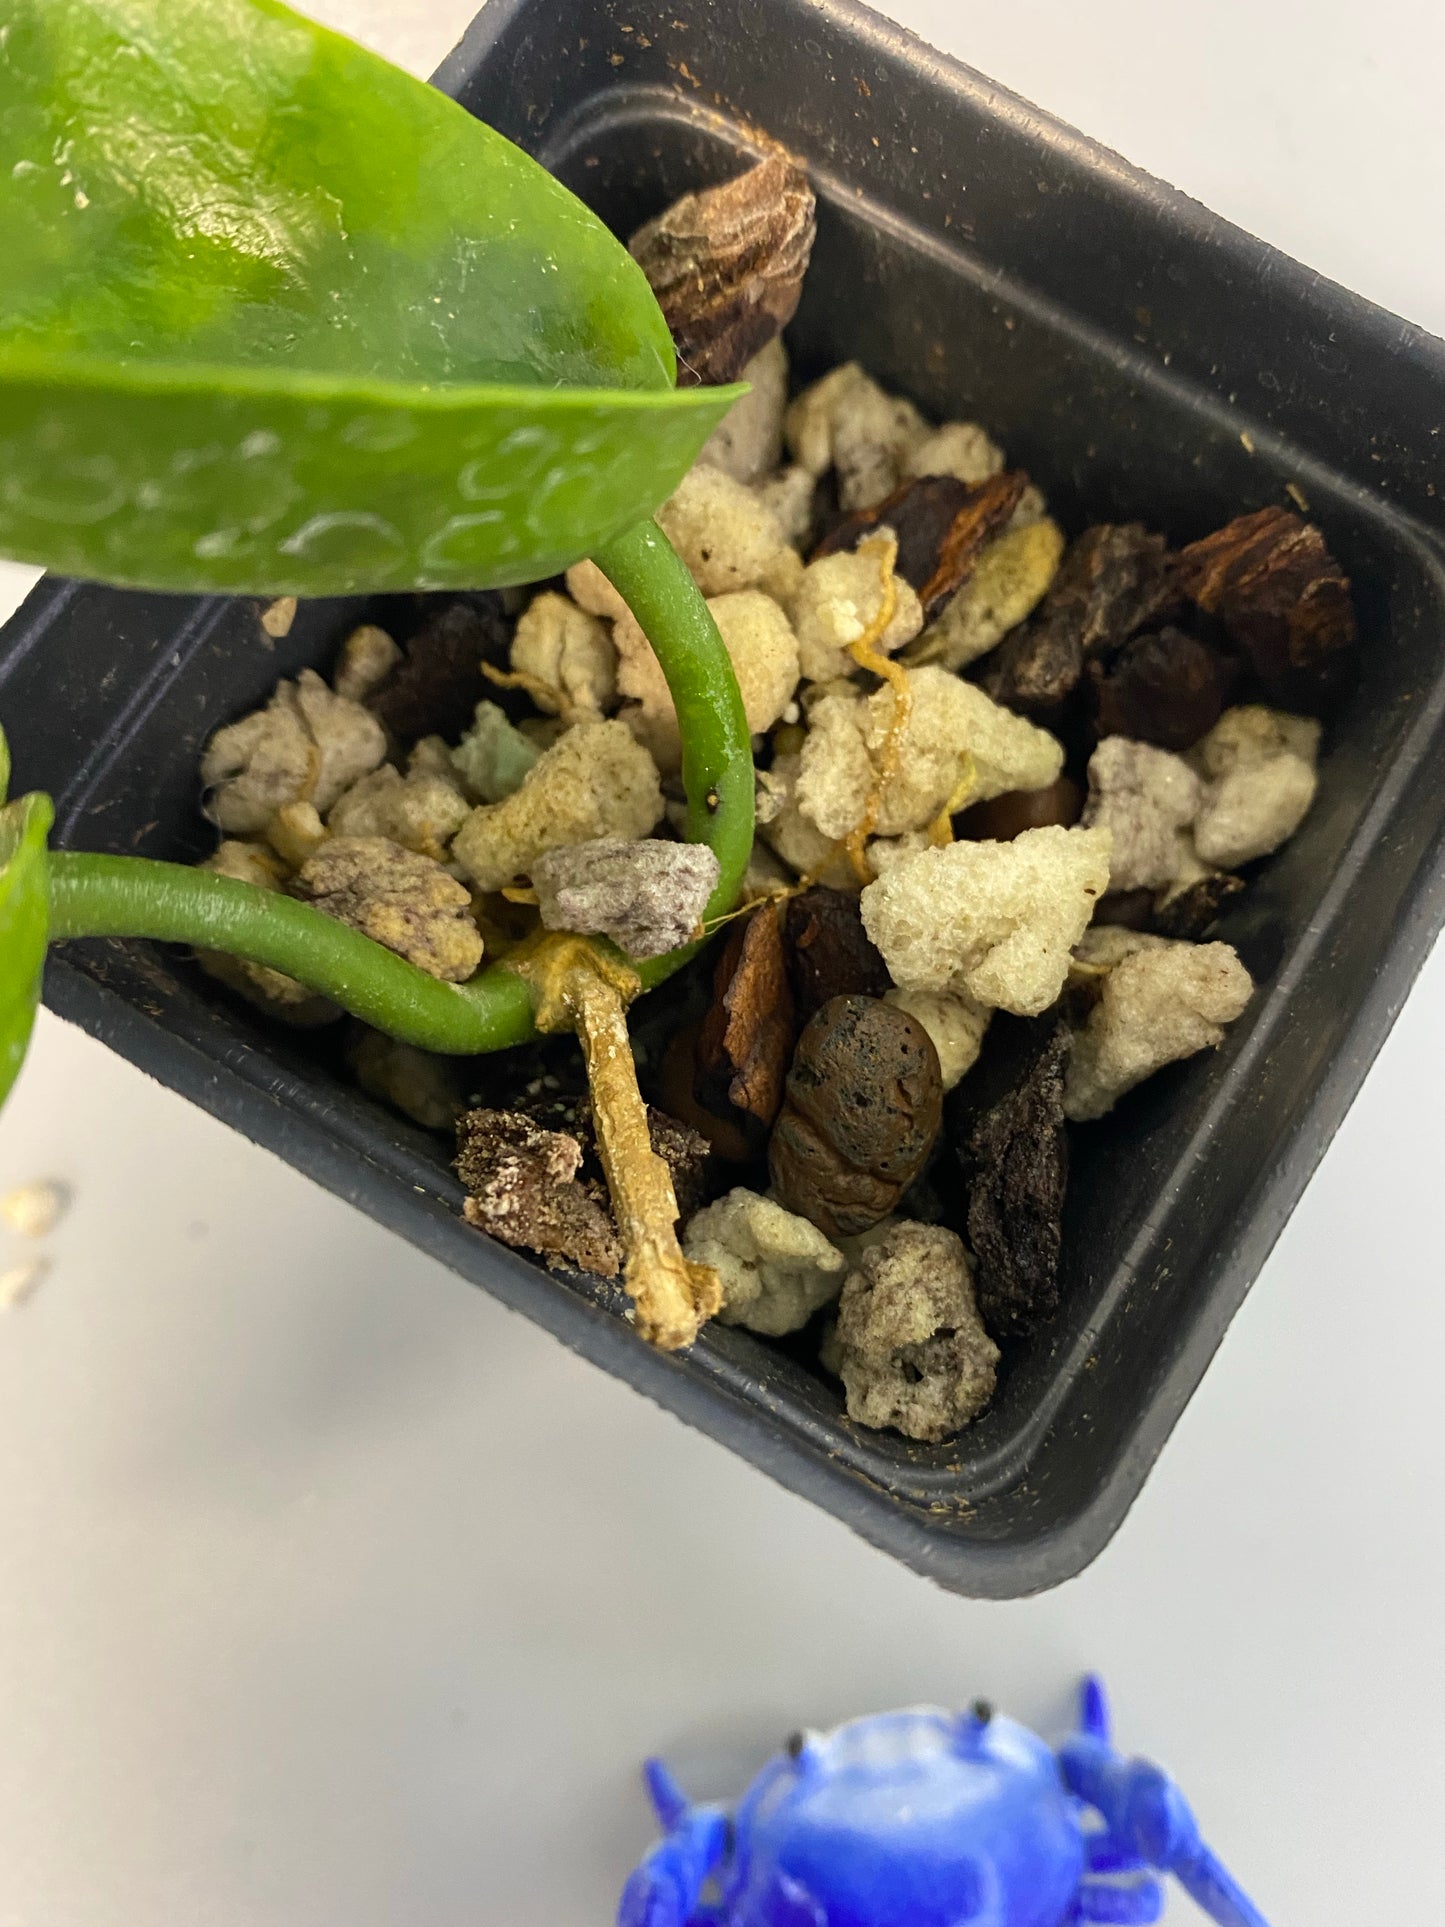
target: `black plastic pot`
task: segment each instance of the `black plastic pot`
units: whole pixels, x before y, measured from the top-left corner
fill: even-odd
[[[49,965],[47,1002],[158,1076],[943,1585],[976,1595],[1016,1596],[1066,1580],[1096,1555],[1120,1522],[1363,1077],[1445,915],[1445,507],[1436,492],[1445,409],[1445,346],[1319,279],[863,10],[837,1],[491,0],[439,82],[546,163],[624,232],[684,189],[730,173],[758,127],[805,156],[823,200],[817,254],[791,341],[801,375],[851,355],[937,416],[978,416],[1042,485],[1065,526],[1136,517],[1187,540],[1240,512],[1302,493],[1355,580],[1367,643],[1362,687],[1331,732],[1319,805],[1225,926],[1263,987],[1223,1050],[1162,1075],[1078,1139],[1063,1312],[1052,1331],[1010,1366],[995,1410],[954,1444],[932,1449],[850,1426],[831,1387],[744,1332],[711,1328],[687,1358],[646,1351],[605,1297],[492,1245],[462,1224],[445,1148],[367,1100],[310,1048],[255,1019],[176,955],[140,943],[71,945]],[[0,636],[0,710],[13,737],[19,786],[50,789],[66,846],[190,858],[208,846],[196,806],[196,754],[210,731],[263,699],[278,676],[328,656],[357,606],[310,604],[285,642],[264,638],[253,603],[178,601],[47,580]]]

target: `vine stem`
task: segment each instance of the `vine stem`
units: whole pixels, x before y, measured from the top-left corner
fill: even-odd
[[[216,951],[280,970],[389,1036],[439,1054],[478,1055],[524,1042],[536,1034],[533,986],[504,962],[491,965],[462,986],[442,982],[310,905],[210,871],[146,859],[54,851],[48,856],[51,940],[104,936],[147,938]],[[750,740],[735,673],[715,623],[691,576],[655,523],[646,520],[613,539],[594,559],[629,605],[657,655],[676,705],[684,747],[683,775],[688,801],[687,839],[707,843],[719,859],[721,877],[706,912],[712,918],[732,907],[752,848],[754,782]],[[637,967],[644,989],[662,981],[695,954],[694,944]]]

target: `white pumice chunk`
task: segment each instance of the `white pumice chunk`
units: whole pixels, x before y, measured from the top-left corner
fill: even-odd
[[[960,1238],[948,1229],[905,1221],[894,1223],[883,1238],[867,1246],[843,1287],[832,1353],[845,1388],[848,1416],[873,1429],[892,1428],[918,1440],[940,1442],[978,1417],[993,1397],[999,1353],[978,1313],[970,1258]]]
[[[1173,881],[1190,858],[1186,829],[1195,821],[1204,799],[1203,784],[1183,758],[1151,745],[1117,736],[1100,741],[1088,764],[1088,793],[1081,821],[1087,826],[1107,827],[1112,836],[1111,890],[1159,889]]]
[[[653,839],[600,838],[551,851],[534,862],[532,876],[543,925],[548,929],[608,937],[632,959],[647,959],[676,949],[696,935],[708,902],[721,874],[718,858],[706,845]]]
[[[783,450],[783,419],[786,407],[789,367],[782,336],[777,336],[744,367],[738,379],[751,384],[750,392],[735,403],[703,448],[699,460],[725,472],[739,482],[752,484],[767,476],[778,466]]]
[[[283,806],[267,825],[266,840],[290,871],[296,871],[303,865],[330,833],[314,805],[308,802],[297,802]],[[378,771],[360,780],[363,785],[372,782]],[[394,775],[389,766],[383,765],[383,769]]]
[[[753,490],[716,468],[699,463],[685,475],[672,496],[657,510],[657,522],[707,598],[752,588],[767,574],[785,543],[776,517]]]
[[[909,401],[889,395],[854,361],[838,367],[803,391],[790,406],[785,417],[785,436],[794,460],[817,478],[834,466],[838,472],[840,505],[849,511],[873,506],[898,487],[909,452],[928,435],[928,424]]]
[[[645,837],[662,818],[665,806],[655,763],[621,720],[578,723],[542,754],[515,791],[500,802],[474,810],[453,841],[452,857],[479,890],[494,891],[530,872],[536,860],[550,850],[602,836]]]
[[[790,622],[779,604],[758,589],[711,597],[708,604],[737,677],[749,731],[755,737],[775,725],[791,700],[799,679],[799,649]],[[613,625],[619,660],[618,687],[640,707],[624,712],[623,718],[663,771],[672,773],[681,767],[681,741],[675,707],[658,659],[638,624],[630,616]]]
[[[817,483],[811,472],[800,464],[791,464],[757,486],[756,491],[759,498],[775,517],[785,541],[793,545],[801,545],[811,529]]]
[[[922,662],[935,662],[947,669],[958,670],[991,651],[1039,605],[1057,573],[1066,544],[1062,532],[1050,519],[1042,518],[999,535],[982,550],[972,575],[911,647],[910,658]]]
[[[565,580],[568,596],[587,613],[610,620],[631,616],[628,605],[594,561],[587,559],[572,565],[566,572]]]
[[[0,1220],[13,1232],[25,1238],[39,1240],[49,1237],[57,1227],[72,1201],[69,1186],[50,1180],[37,1180],[11,1187],[0,1199]]]
[[[266,707],[214,733],[201,759],[200,776],[209,793],[205,813],[222,830],[243,836],[263,832],[275,812],[290,802],[309,801],[323,815],[348,787],[383,762],[387,739],[380,723],[361,705],[335,693],[309,668],[294,681],[281,681]]]
[[[616,696],[617,661],[616,650],[606,621],[580,608],[572,599],[551,590],[536,595],[518,620],[509,655],[512,670],[528,677],[537,686],[528,690],[539,708],[552,715],[562,707],[575,719],[581,714],[601,715],[611,708]]]
[[[332,835],[347,837],[381,837],[435,861],[443,861],[452,838],[469,815],[471,806],[455,781],[423,770],[403,775],[394,767],[386,764],[352,786],[327,815],[326,826]],[[314,851],[304,851],[295,867],[299,867]],[[304,848],[304,839],[296,839],[296,848]]]
[[[880,616],[885,592],[876,554],[839,551],[820,558],[804,569],[788,609],[798,641],[802,676],[815,683],[850,675],[857,667],[847,650],[867,633]],[[923,612],[916,593],[902,577],[895,577],[895,612],[875,646],[882,655],[892,655],[916,637],[923,627]]]
[[[1004,454],[978,423],[956,421],[946,423],[924,436],[906,450],[900,465],[904,478],[950,476],[970,485],[975,485],[1002,471],[1005,465]]]
[[[1107,830],[1051,827],[1026,831],[1010,842],[959,842],[903,858],[862,892],[863,924],[900,989],[962,992],[984,1005],[1024,1016],[1038,1015],[1054,1002],[1063,988],[1073,952],[1108,886],[1110,837]]]
[[[770,773],[777,805],[760,834],[766,843],[797,877],[805,876],[834,888],[855,890],[861,886],[846,853],[836,840],[822,833],[797,804],[797,786],[801,759],[797,752],[776,756]]]
[[[265,633],[273,639],[283,639],[289,635],[294,624],[299,604],[296,596],[284,596],[273,600],[260,614],[260,624]]]
[[[883,790],[875,828],[883,838],[924,830],[949,806],[959,807],[960,786],[967,783],[966,801],[982,801],[1007,792],[1044,788],[1056,779],[1064,763],[1062,746],[1047,732],[990,699],[981,689],[934,665],[907,670],[911,707],[894,773]],[[811,708],[797,787],[798,806],[825,835],[844,837],[862,820],[870,792],[882,771],[896,698],[891,685],[883,684],[867,699],[855,691],[828,695]]]
[[[390,1104],[423,1128],[436,1131],[450,1130],[466,1106],[464,1084],[458,1060],[422,1050],[366,1027],[347,1050],[347,1059],[361,1087],[373,1096]]]
[[[816,1311],[839,1295],[847,1268],[845,1258],[814,1225],[774,1201],[741,1187],[693,1215],[681,1239],[685,1255],[694,1262],[715,1267],[722,1282],[724,1298],[720,1319],[774,1337],[800,1329]]]
[[[510,720],[497,704],[485,700],[477,703],[472,724],[450,756],[451,773],[469,799],[485,804],[497,803],[514,793],[535,765],[545,745],[540,746]]]
[[[1246,704],[1227,711],[1190,755],[1208,781],[1204,799],[1194,825],[1194,843],[1199,855],[1208,864],[1231,870],[1274,851],[1292,836],[1305,818],[1316,794],[1320,725],[1316,720]]]
[[[954,992],[929,992],[894,988],[886,993],[886,1000],[913,1015],[928,1033],[939,1057],[944,1093],[952,1090],[977,1061],[993,1012],[965,994]]]
[[[356,702],[363,702],[381,687],[403,658],[403,652],[390,635],[377,625],[366,624],[355,628],[343,643],[332,678],[332,685],[336,694]]]
[[[1087,1022],[1075,1037],[1065,1085],[1064,1114],[1078,1122],[1104,1116],[1121,1096],[1164,1066],[1220,1044],[1227,1026],[1241,1015],[1253,991],[1252,980],[1231,946],[1218,942],[1199,944],[1152,939],[1132,944],[1096,945],[1084,952],[1085,959],[1106,971]]]

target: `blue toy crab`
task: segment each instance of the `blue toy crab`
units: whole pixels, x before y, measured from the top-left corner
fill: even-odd
[[[690,1803],[660,1760],[647,1763],[646,1783],[665,1836],[634,1872],[623,1894],[617,1927],[1073,1927],[1074,1923],[1148,1923],[1159,1919],[1165,1898],[1156,1873],[1172,1874],[1210,1919],[1226,1927],[1267,1927],[1262,1917],[1203,1842],[1191,1811],[1172,1779],[1145,1760],[1126,1760],[1113,1749],[1104,1687],[1091,1677],[1082,1688],[1079,1730],[1055,1754],[1035,1733],[979,1704],[963,1716],[932,1708],[901,1711],[850,1721],[827,1735],[798,1734],[763,1768],[734,1810]]]

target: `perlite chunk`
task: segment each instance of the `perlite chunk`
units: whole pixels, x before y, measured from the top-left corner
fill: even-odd
[[[741,483],[753,484],[771,473],[781,459],[788,380],[788,358],[781,335],[776,337],[744,366],[738,379],[750,383],[750,391],[734,404],[704,446],[698,461],[712,465]]]
[[[347,788],[382,762],[386,752],[386,736],[379,721],[358,703],[334,693],[315,671],[307,669],[294,681],[281,681],[267,706],[215,732],[201,758],[200,775],[209,793],[205,813],[221,830],[242,835],[263,832],[275,812],[291,802],[309,801],[324,815]]]
[[[936,662],[945,669],[958,670],[986,654],[1035,610],[1056,577],[1066,542],[1056,523],[1045,518],[1011,528],[984,547],[969,579],[919,637],[909,656],[921,662]]]
[[[993,1013],[965,993],[894,989],[887,991],[885,999],[912,1015],[928,1033],[938,1055],[944,1092],[952,1091],[977,1060]]]
[[[924,418],[910,402],[887,394],[855,361],[837,367],[801,393],[789,407],[784,424],[786,440],[796,462],[818,477],[834,466],[838,473],[840,506],[847,511],[871,507],[899,486],[908,454],[929,432]]]
[[[444,981],[462,982],[475,973],[483,953],[483,940],[470,912],[470,892],[438,863],[380,837],[332,837],[310,858],[291,885],[295,894],[400,955],[425,972]]]
[[[533,741],[510,722],[502,709],[491,701],[477,703],[472,724],[450,755],[450,768],[469,796],[485,804],[496,803],[515,793],[542,753]]]
[[[511,668],[529,679],[529,692],[540,709],[551,715],[563,710],[601,715],[611,706],[616,696],[617,652],[604,621],[555,591],[544,591],[534,597],[518,621],[510,652]]]
[[[1005,456],[979,424],[953,420],[926,434],[905,451],[901,465],[903,477],[951,476],[967,484],[975,485],[1002,471],[1005,465]]]
[[[657,521],[706,598],[752,588],[766,577],[785,545],[777,518],[752,490],[720,469],[701,462],[685,475],[672,496],[657,510]]]
[[[622,722],[609,720],[577,724],[541,755],[515,792],[496,804],[474,810],[453,841],[452,858],[481,891],[495,891],[530,871],[535,861],[547,851],[602,836],[644,837],[663,816],[664,804],[655,763]]]
[[[713,1267],[721,1279],[724,1297],[720,1320],[775,1337],[800,1329],[817,1310],[838,1296],[847,1269],[845,1257],[813,1224],[772,1201],[741,1186],[691,1218],[682,1240],[685,1255],[694,1262]]]
[[[776,518],[782,535],[789,544],[803,545],[813,523],[816,482],[812,474],[800,465],[794,464],[783,468],[776,475],[757,485],[757,496]]]
[[[331,807],[326,826],[335,837],[383,837],[405,848],[438,861],[444,860],[451,839],[469,814],[469,804],[455,783],[422,769],[404,776],[389,763],[359,780]]]
[[[720,873],[718,857],[703,844],[600,838],[552,851],[537,860],[531,870],[543,925],[549,929],[609,937],[633,960],[663,955],[694,936]]]
[[[1088,766],[1089,792],[1082,818],[1084,825],[1108,828],[1112,836],[1110,887],[1115,892],[1161,888],[1172,882],[1190,864],[1191,848],[1185,833],[1199,812],[1205,791],[1197,776],[1181,757],[1148,744],[1117,736],[1105,738],[1094,750]]]
[[[944,1440],[979,1416],[993,1397],[999,1352],[979,1317],[969,1256],[959,1236],[945,1228],[900,1220],[864,1250],[843,1288],[832,1355],[845,1388],[848,1417],[872,1429],[894,1428],[910,1438],[934,1442]]]
[[[1063,748],[1050,734],[992,701],[981,689],[931,664],[906,672],[912,701],[896,765],[882,793],[875,829],[885,838],[925,829],[949,806],[960,807],[959,791],[966,780],[968,802],[984,801],[1000,794],[1044,788],[1058,777],[1063,764]],[[891,685],[884,684],[868,699],[855,692],[826,695],[814,706],[802,751],[797,791],[798,805],[820,831],[832,838],[844,837],[858,824],[882,767],[896,699]]]
[[[1297,830],[1315,798],[1320,725],[1314,719],[1275,711],[1257,704],[1229,709],[1195,748],[1191,758],[1209,781],[1204,801],[1194,825],[1194,842],[1202,860],[1228,870],[1273,852]]]
[[[1107,830],[1050,827],[1026,831],[1008,843],[961,842],[903,857],[861,895],[864,925],[900,989],[964,991],[982,1005],[1024,1016],[1038,1015],[1055,1001],[1063,987],[1072,954],[1108,884],[1110,839]]]
[[[383,684],[403,659],[403,651],[388,633],[377,625],[365,624],[353,630],[343,644],[332,678],[332,686],[338,696],[362,703]]]
[[[798,644],[801,674],[812,683],[853,674],[857,666],[846,651],[866,634],[880,615],[885,591],[876,554],[841,550],[818,559],[805,569],[788,605]],[[892,618],[874,646],[883,655],[892,655],[919,634],[923,624],[923,609],[913,588],[902,578],[895,576],[895,606]]]
[[[1123,1094],[1163,1066],[1220,1044],[1226,1026],[1242,1013],[1254,989],[1250,976],[1229,944],[1169,941],[1126,931],[1100,931],[1080,947],[1080,960],[1104,971],[1097,1001],[1076,1037],[1066,1076],[1064,1114],[1075,1122],[1103,1117]]]
[[[708,604],[737,676],[749,732],[757,736],[776,724],[792,697],[799,678],[798,646],[788,619],[775,600],[760,591],[751,589],[712,597]],[[672,697],[656,655],[635,620],[629,616],[616,622],[614,632],[619,652],[619,686],[623,694],[636,700],[638,708],[625,712],[623,719],[664,771],[673,772],[681,766],[681,738]]]

